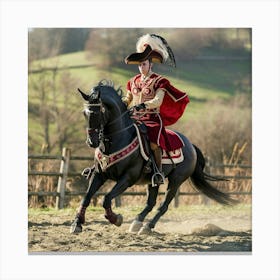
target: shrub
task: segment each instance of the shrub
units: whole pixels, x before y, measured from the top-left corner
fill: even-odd
[[[210,109],[203,112],[198,118],[188,121],[188,122],[184,129],[186,134],[190,140],[202,150],[204,155],[215,162],[225,162],[225,159],[230,159],[234,149],[240,149],[241,154],[238,155],[238,163],[251,163],[252,151],[252,122],[250,102],[246,96],[237,95],[230,102],[212,101],[208,102],[206,107]]]

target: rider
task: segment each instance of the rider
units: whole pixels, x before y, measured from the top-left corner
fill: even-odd
[[[172,66],[176,67],[174,56],[172,51],[164,38],[154,34],[146,34],[138,39],[136,46],[137,52],[130,55],[125,58],[125,64],[137,64],[140,73],[129,80],[127,84],[127,93],[123,100],[128,106],[134,106],[137,112],[134,117],[145,124],[148,129],[148,136],[150,141],[150,145],[155,157],[156,164],[161,174],[164,178],[162,171],[162,149],[169,151],[177,149],[176,144],[169,142],[166,136],[165,126],[174,124],[182,115],[189,100],[187,93],[181,91],[172,86],[167,79],[152,71],[153,63],[164,63],[169,62]],[[163,183],[159,180],[158,184]]]

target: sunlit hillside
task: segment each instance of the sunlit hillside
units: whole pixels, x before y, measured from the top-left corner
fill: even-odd
[[[126,65],[120,60],[120,66],[108,68],[102,66],[102,57],[89,58],[86,52],[76,52],[34,62],[29,66],[29,94],[28,98],[29,106],[29,151],[40,152],[45,141],[46,134],[44,129],[48,128],[49,139],[54,138],[50,151],[59,152],[63,143],[71,146],[84,145],[84,121],[81,111],[83,107],[83,102],[77,92],[78,87],[86,91],[103,79],[112,80],[117,88],[121,86],[124,91],[128,80],[137,72],[137,65]],[[172,68],[166,65],[155,65],[154,71],[168,77],[173,85],[184,91],[188,92],[191,101],[178,124],[180,130],[185,131],[186,127],[198,120],[201,124],[202,119],[214,120],[213,114],[222,110],[229,113],[234,108],[231,104],[236,103],[236,96],[242,96],[247,100],[251,101],[251,61],[247,59],[220,59],[198,58],[182,63],[178,62],[176,68]],[[187,130],[190,135],[198,135],[198,128],[193,127],[191,132],[189,127]],[[245,109],[241,106],[240,110],[232,114],[239,116],[243,114]],[[56,135],[65,130],[65,136]],[[46,124],[44,113],[48,116]],[[67,120],[70,126],[64,126]],[[64,113],[67,109],[70,116]],[[209,123],[213,128],[217,125]],[[248,110],[252,109],[246,105]],[[43,111],[48,108],[48,112]]]

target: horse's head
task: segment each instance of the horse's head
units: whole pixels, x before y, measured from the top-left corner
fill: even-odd
[[[106,108],[103,103],[100,97],[101,91],[101,85],[92,88],[89,94],[84,93],[79,88],[78,90],[83,98],[86,102],[85,105],[84,114],[87,120],[87,144],[91,147],[95,148],[99,146],[101,139],[103,136],[103,130],[108,118],[107,117]]]
[[[86,101],[85,105],[84,114],[86,118],[88,123],[87,134],[87,144],[91,147],[95,148],[99,146],[101,147],[106,142],[110,141],[110,137],[118,133],[126,130],[132,126],[132,121],[129,116],[126,105],[122,101],[122,91],[120,87],[116,90],[113,85],[112,81],[101,80],[98,85],[92,88],[89,94],[87,94],[78,89],[82,97]]]

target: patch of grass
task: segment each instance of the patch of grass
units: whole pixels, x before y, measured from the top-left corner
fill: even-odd
[[[37,60],[39,61],[34,61],[31,65],[31,69],[37,69],[43,67],[59,67],[72,66],[83,65],[87,65],[94,64],[87,57],[87,53],[83,51],[78,52],[65,54],[45,59]]]
[[[180,89],[188,91],[190,95],[199,98],[208,98],[206,99],[226,97],[235,94],[236,86],[240,80],[251,74],[251,60],[193,60],[180,63],[175,69],[164,65],[155,65],[155,72],[158,72],[169,77],[172,83]],[[43,67],[52,67],[56,66],[61,67],[83,65],[97,65],[87,68],[73,69],[69,70],[72,75],[78,78],[89,87],[103,78],[113,80],[116,85],[121,85],[125,86],[128,79],[134,75],[137,71],[136,66],[113,67],[108,70],[102,70],[97,64],[100,59],[98,56],[91,60],[87,59],[86,52],[78,52],[74,53],[66,54],[60,56],[38,61],[32,63],[31,68],[35,69],[40,65]]]
[[[186,83],[187,87],[186,88],[193,92],[192,96],[203,97],[198,95],[199,91],[205,92],[204,97],[211,98],[219,98],[223,96],[226,97],[227,95],[231,96],[236,93],[237,88],[244,78],[250,79],[251,75],[251,60],[193,60],[178,65],[177,69],[168,69],[161,67],[161,71],[173,79],[177,79]],[[247,89],[249,92],[250,88]]]
[[[204,112],[208,112],[208,100],[222,100],[230,103],[232,98],[236,92],[240,92],[240,85],[244,79],[250,79],[251,71],[251,62],[246,60],[242,61],[205,61],[193,60],[183,63],[179,63],[178,67],[174,69],[165,65],[155,65],[154,71],[166,76],[174,86],[188,93],[191,101],[178,124],[183,125],[191,120],[195,120]],[[50,67],[57,66],[61,67],[88,64],[90,67],[61,70],[57,72],[55,88],[56,88],[56,105],[63,106],[66,99],[70,109],[75,110],[82,110],[82,100],[78,97],[77,92],[78,87],[87,92],[102,79],[112,80],[116,88],[120,86],[125,93],[127,81],[137,72],[137,66],[133,65],[126,65],[122,67],[113,67],[109,69],[101,69],[101,67],[92,65],[100,60],[100,57],[95,57],[93,61],[88,59],[85,52],[77,52],[75,53],[67,54],[56,57],[38,61],[32,63],[31,68],[41,67]],[[39,131],[42,131],[42,126],[39,122],[40,94],[40,78],[47,84],[52,85],[52,71],[42,74],[29,74],[29,91],[28,95],[29,109],[35,109],[29,112],[29,134],[33,136]],[[45,100],[48,102],[47,106],[53,106],[53,94],[51,86],[46,86]],[[72,82],[67,91],[63,90],[67,85],[61,81],[63,74],[68,74]],[[244,89],[250,93],[249,83],[244,83],[249,87]],[[40,143],[43,142],[43,138],[36,136]],[[211,111],[215,111],[215,107],[211,107]],[[56,133],[53,129],[50,133]],[[37,84],[37,89],[33,86]],[[78,123],[71,126],[79,125]]]

